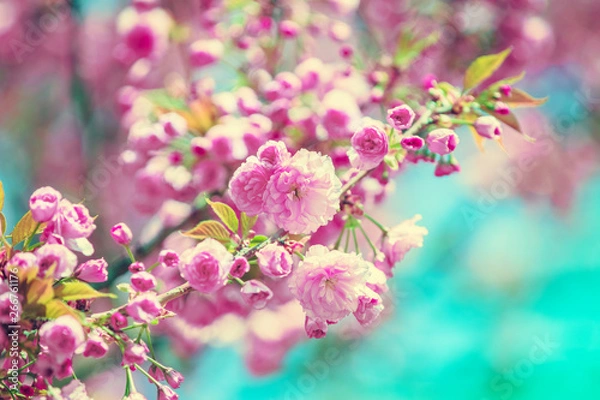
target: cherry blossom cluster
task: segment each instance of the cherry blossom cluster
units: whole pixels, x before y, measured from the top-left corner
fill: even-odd
[[[359,4],[355,1],[209,2],[198,22],[174,14],[152,0],[136,0],[120,14],[115,25],[119,38],[114,55],[129,67],[128,84],[119,91],[118,100],[127,137],[119,162],[136,195],[131,200],[142,214],[160,215],[158,240],[146,240],[153,223],[135,235],[126,223],[116,223],[108,233],[126,258],[114,264],[94,256],[95,219],[84,204],[69,201],[55,189],[45,186],[31,194],[28,211],[8,234],[5,217],[1,213],[0,271],[4,280],[0,293],[0,338],[5,376],[15,375],[9,386],[0,387],[2,395],[42,399],[89,399],[74,367],[73,358],[118,359],[126,377],[123,399],[145,399],[135,385],[135,376],[151,381],[160,400],[175,400],[184,376],[160,361],[152,338],[168,336],[176,353],[187,358],[236,327],[247,345],[246,362],[253,374],[266,374],[279,369],[289,349],[306,338],[320,339],[335,330],[362,335],[375,328],[391,305],[387,286],[395,268],[412,249],[422,247],[428,229],[419,225],[420,214],[390,228],[380,221],[376,208],[394,188],[393,177],[420,162],[435,163],[434,176],[446,176],[460,171],[457,154],[463,130],[470,130],[479,148],[487,141],[501,146],[506,125],[527,139],[511,109],[544,103],[514,86],[524,75],[493,79],[512,49],[479,57],[467,67],[460,85],[429,77],[415,86],[404,82],[408,66],[435,41],[429,38],[408,41],[398,48],[375,56],[356,44],[357,36],[348,23]],[[148,88],[142,82],[167,57],[180,57],[181,65],[161,87]],[[319,57],[320,44],[326,38],[337,57]],[[228,70],[222,81],[234,76],[231,87],[215,77]],[[58,381],[72,378],[72,382],[59,389]]]

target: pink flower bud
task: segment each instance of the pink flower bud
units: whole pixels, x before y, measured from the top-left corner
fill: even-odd
[[[150,376],[151,376],[156,380],[160,382],[165,381],[165,375],[162,369],[156,366],[157,365],[153,365],[149,368],[148,372]],[[153,382],[149,380],[150,383],[154,383]]]
[[[411,151],[417,151],[421,149],[424,145],[424,141],[421,137],[415,136],[409,136],[411,137],[406,137],[402,138],[401,142],[401,146],[406,150]]]
[[[184,377],[181,373],[174,369],[169,369],[165,371],[167,381],[170,386],[175,389],[178,389],[183,382],[184,381]]]
[[[427,143],[429,150],[436,154],[443,155],[448,154],[454,151],[459,142],[459,138],[453,130],[441,128],[442,129],[436,129],[430,132],[427,137]]]
[[[111,237],[117,244],[121,245],[126,246],[130,244],[132,240],[132,233],[128,226],[124,223],[118,223],[111,228]]]
[[[348,45],[343,45],[340,49],[340,56],[345,59],[349,59],[354,55],[354,51],[352,47]]]
[[[250,269],[250,265],[245,257],[236,257],[233,262],[229,272],[233,277],[240,278],[244,276]]]
[[[512,87],[509,85],[503,85],[501,86],[500,86],[499,90],[502,95],[508,97],[511,95],[512,91]]]
[[[159,116],[159,122],[162,126],[167,136],[174,138],[182,136],[187,133],[188,125],[186,119],[179,114],[174,112],[168,112],[170,113],[163,114]]]
[[[175,400],[179,399],[179,397],[172,389],[167,386],[161,386],[158,390],[158,400]]]
[[[143,271],[142,272],[138,272],[132,275],[131,280],[131,284],[133,289],[139,292],[146,292],[151,290],[155,288],[157,283],[155,277],[151,274],[147,272]]]
[[[48,186],[37,189],[30,197],[29,204],[33,219],[37,222],[46,222],[52,219],[57,210],[59,202],[63,196],[60,193],[51,187]]]
[[[495,117],[491,116],[481,116],[475,120],[474,125],[475,129],[479,135],[486,138],[493,139],[500,137],[502,133],[502,128],[500,123]]]
[[[191,65],[195,67],[204,67],[215,63],[222,58],[224,51],[224,47],[221,41],[214,39],[202,39],[192,43],[189,48]]]
[[[131,316],[134,321],[140,323],[149,323],[160,315],[162,311],[162,307],[158,301],[155,293],[150,292],[139,295],[135,298],[126,306],[126,310],[129,316]]]
[[[313,338],[318,339],[325,337],[327,333],[328,327],[328,323],[324,320],[319,318],[315,319],[306,316],[305,323],[305,330],[309,338]]]
[[[191,140],[190,145],[191,152],[198,157],[202,157],[209,153],[212,147],[212,142],[210,139],[203,137],[196,137]]]
[[[118,312],[116,312],[110,316],[110,325],[115,331],[119,331],[123,328],[127,326],[128,324],[127,318],[122,314]]]
[[[434,173],[435,176],[438,177],[450,175],[457,172],[460,172],[461,168],[456,159],[452,158],[450,162],[446,162],[440,161],[436,166]]]
[[[83,352],[83,357],[102,358],[107,354],[108,350],[108,345],[99,335],[95,333],[91,333],[88,337]]]
[[[104,258],[100,258],[87,261],[76,268],[74,274],[80,280],[92,283],[105,282],[108,278],[108,273],[107,269],[108,265]]]
[[[159,254],[159,261],[164,267],[168,267],[172,268],[180,266],[179,265],[180,259],[178,253],[172,250],[164,249],[166,250],[162,250]]]
[[[268,302],[273,296],[273,292],[265,285],[261,282],[257,280],[248,280],[243,286],[240,291],[242,298],[250,305],[255,309],[262,309],[266,306]]]
[[[371,125],[362,128],[353,135],[351,141],[352,148],[348,152],[349,159],[353,167],[363,170],[369,170],[378,166],[387,154],[389,150],[389,142],[387,134],[379,127],[375,125]]]
[[[373,297],[367,296],[363,296],[359,297],[359,302],[357,310],[353,313],[358,322],[363,326],[367,326],[377,319],[378,316],[380,315],[384,308],[383,303],[381,297],[377,295],[373,292]]]
[[[133,343],[129,343],[123,354],[122,365],[130,366],[134,364],[141,364],[145,362],[147,358],[148,349],[145,343],[141,342],[140,344]]]
[[[279,30],[282,36],[286,39],[292,39],[296,37],[297,36],[300,29],[299,25],[295,22],[290,20],[282,20],[279,26]]]
[[[505,103],[499,101],[495,103],[494,110],[494,111],[501,115],[507,115],[510,113],[510,109],[509,108]]]
[[[258,264],[262,272],[267,276],[274,278],[281,278],[290,274],[293,266],[293,260],[290,254],[282,247],[275,243],[271,243],[260,250],[256,255],[258,260]]]
[[[415,114],[413,110],[407,105],[400,105],[388,110],[387,115],[387,120],[394,128],[398,130],[402,130],[407,129],[411,127],[413,123],[415,118]]]
[[[69,315],[63,315],[52,321],[46,322],[39,330],[40,345],[47,350],[48,354],[59,364],[61,364],[72,357],[75,351],[85,340],[83,329],[78,321],[73,317]]]
[[[129,265],[128,270],[133,274],[146,270],[144,263],[137,261],[139,262],[135,262]]]

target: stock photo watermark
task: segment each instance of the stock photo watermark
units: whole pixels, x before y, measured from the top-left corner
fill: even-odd
[[[490,383],[491,390],[499,396],[495,397],[503,400],[507,400],[514,394],[515,390],[525,385],[526,381],[534,374],[536,367],[547,362],[560,346],[561,344],[551,339],[548,334],[542,337],[538,336],[534,336],[532,345],[527,355],[514,364],[513,366],[494,377]],[[491,400],[486,398],[480,400]]]
[[[19,39],[12,38],[9,44],[15,59],[18,63],[23,62],[28,54],[33,53],[44,41],[48,35],[56,31],[65,21],[71,14],[71,8],[74,0],[61,0],[49,4],[44,10],[42,14],[34,19],[30,19],[24,22],[23,38]]]

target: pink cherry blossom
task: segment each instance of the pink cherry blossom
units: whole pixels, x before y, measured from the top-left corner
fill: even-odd
[[[33,219],[38,222],[46,222],[51,220],[57,211],[58,204],[62,197],[60,193],[51,187],[43,187],[36,190],[30,197],[29,204]]]
[[[74,271],[77,264],[77,256],[62,244],[45,244],[36,250],[35,254],[37,258],[37,262],[39,267],[39,275],[44,276],[46,272],[53,266],[55,267],[54,272],[54,277],[58,278],[70,276]]]
[[[376,262],[376,266],[384,272],[388,277],[392,277],[392,269],[396,263],[401,262],[409,251],[414,248],[422,247],[424,236],[428,234],[428,229],[415,224],[422,219],[422,215],[416,215],[410,219],[405,221],[389,230],[384,240],[382,251],[385,257]]]
[[[448,154],[454,151],[456,147],[459,143],[459,139],[455,132],[449,129],[440,128],[434,130],[429,133],[426,140],[429,148],[432,152],[437,154],[442,155]]]
[[[108,263],[102,258],[98,259],[89,260],[82,264],[78,266],[75,270],[74,275],[79,279],[88,282],[94,283],[101,282],[105,282],[108,278]]]
[[[330,221],[339,209],[339,198],[341,190],[341,183],[335,172],[331,158],[302,148],[292,157],[290,161],[274,172],[269,181],[264,196],[264,210],[277,226],[286,230],[291,233],[304,234],[312,233]]]
[[[211,293],[224,286],[227,280],[230,267],[233,261],[233,257],[222,244],[212,238],[205,239],[193,248],[187,250],[181,254],[181,259],[180,266],[181,276],[188,281],[193,288],[204,293]]]
[[[84,333],[80,323],[74,317],[67,315],[63,315],[52,321],[47,322],[39,329],[40,344],[57,363],[62,363],[66,360],[71,358],[76,349],[85,341]]]
[[[149,323],[160,315],[162,311],[162,307],[159,302],[155,293],[148,292],[139,295],[127,304],[126,309],[129,316],[131,316],[134,321],[140,323]]]
[[[362,170],[369,170],[377,167],[383,160],[389,150],[389,141],[388,136],[379,124],[375,123],[371,125],[366,125],[354,133],[351,140],[352,148],[347,152],[352,166]]]
[[[307,252],[304,260],[300,262],[290,279],[289,288],[296,299],[300,302],[308,317],[332,322],[336,322],[358,309],[361,296],[373,292],[367,285],[375,274],[375,268],[373,264],[364,260],[360,255],[345,253],[337,250],[329,251],[326,247],[319,245],[314,245]]]
[[[267,276],[274,278],[281,278],[287,276],[291,272],[293,265],[293,260],[288,251],[281,246],[275,243],[271,243],[260,250],[257,254],[258,264],[262,272]]]

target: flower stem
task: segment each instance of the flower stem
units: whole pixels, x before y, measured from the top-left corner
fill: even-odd
[[[384,234],[388,232],[389,229],[387,228],[377,221],[372,217],[367,214],[364,214],[365,219],[366,218],[379,228]]]

